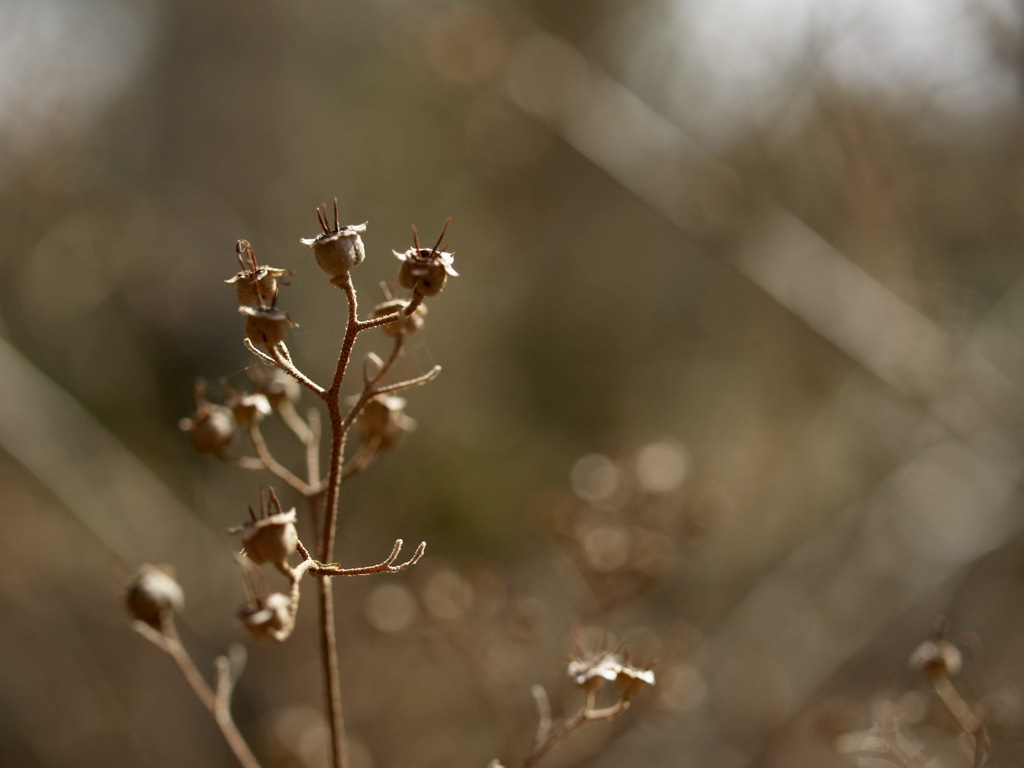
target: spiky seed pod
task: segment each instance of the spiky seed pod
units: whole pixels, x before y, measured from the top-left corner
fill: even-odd
[[[427,308],[425,304],[419,304],[410,315],[405,315],[381,327],[387,334],[396,337],[415,332],[423,326]],[[404,310],[409,302],[399,299],[393,299],[381,303],[376,306],[373,313],[373,318],[379,318]]]
[[[399,274],[399,285],[423,296],[434,296],[442,291],[448,276],[455,276],[459,274],[453,269],[454,254],[430,249],[412,248],[402,252],[392,251],[402,263]]]
[[[359,265],[365,258],[365,249],[360,235],[366,228],[366,223],[342,226],[339,221],[337,198],[334,203],[334,219],[333,226],[328,222],[326,204],[317,209],[317,214],[322,230],[320,234],[312,238],[302,238],[300,242],[313,248],[314,254],[318,264],[327,274],[331,275],[331,282],[337,285],[344,285],[349,279],[349,273],[352,268]]]
[[[298,539],[296,525],[297,513],[294,508],[287,511],[281,511],[254,519],[240,526],[228,530],[232,533],[241,533],[245,554],[254,562],[260,564],[268,562],[283,566],[291,555],[296,551]]]
[[[289,327],[297,327],[297,323],[284,311],[274,308],[257,307],[241,305],[238,310],[244,317],[244,330],[246,337],[255,344],[264,346],[268,351],[275,345],[285,340]]]
[[[283,641],[290,632],[292,624],[289,598],[282,593],[274,592],[254,599],[252,603],[247,604],[240,609],[238,616],[241,622],[255,639],[267,639],[277,642]]]
[[[404,412],[405,400],[398,397],[386,395],[378,395],[365,404],[357,420],[357,424],[363,444],[376,442],[380,450],[386,450],[395,447],[403,440],[406,433],[413,430],[416,425],[415,421]]]
[[[437,295],[443,288],[448,276],[459,276],[453,266],[454,254],[439,250],[450,220],[446,222],[435,247],[428,249],[420,247],[415,228],[413,228],[414,246],[403,252],[393,251],[394,255],[402,262],[399,275],[399,283],[402,287],[413,291],[414,295],[426,297]]]
[[[268,306],[272,304],[277,295],[279,284],[277,278],[287,274],[287,270],[258,264],[251,244],[245,240],[239,240],[236,244],[236,254],[242,267],[241,271],[224,282],[235,285],[239,304],[253,306]]]
[[[165,620],[184,609],[184,592],[173,576],[173,570],[167,566],[142,565],[128,582],[125,598],[126,607],[134,619],[142,622],[157,630],[161,629]]]

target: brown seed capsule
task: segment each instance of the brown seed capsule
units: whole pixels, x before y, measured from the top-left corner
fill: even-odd
[[[278,368],[260,364],[249,368],[248,373],[253,382],[255,393],[265,395],[272,409],[278,410],[286,404],[294,404],[299,400],[301,393],[301,386],[298,381]]]
[[[604,681],[614,681],[622,670],[622,664],[615,654],[609,652],[590,656],[581,656],[570,661],[567,670],[567,674],[575,683],[586,691],[593,691],[600,687]]]
[[[383,330],[389,335],[396,337],[415,332],[423,326],[427,308],[425,304],[419,304],[410,315],[405,315],[383,326]],[[376,306],[373,313],[373,318],[380,318],[398,311],[404,310],[409,303],[400,299],[393,299],[381,303]]]
[[[655,677],[652,670],[637,668],[624,663],[614,681],[614,685],[623,700],[628,699],[640,692],[646,686],[655,684]]]
[[[239,304],[254,306],[270,306],[277,296],[278,288],[277,278],[287,274],[287,270],[259,265],[256,260],[252,246],[245,240],[239,240],[236,244],[236,251],[242,270],[224,282],[236,285]]]
[[[326,204],[317,209],[317,215],[323,232],[312,238],[302,238],[300,242],[313,248],[315,257],[320,267],[333,278],[330,282],[341,285],[348,281],[350,270],[361,263],[365,258],[365,252],[361,234],[366,228],[366,224],[341,226],[339,221],[337,199],[334,199],[334,221],[332,227],[328,221]]]
[[[238,308],[244,319],[244,331],[246,336],[253,344],[262,345],[269,351],[272,347],[285,339],[289,327],[297,327],[297,323],[284,311],[273,308],[256,307],[243,305]]]
[[[225,406],[231,410],[237,424],[244,427],[258,423],[267,415],[271,413],[272,409],[268,399],[264,394],[241,392],[235,390],[224,380],[222,386],[228,398]]]
[[[432,249],[420,248],[415,228],[414,229],[414,247],[402,252],[392,251],[402,263],[399,275],[399,284],[421,296],[435,296],[443,289],[448,276],[459,276],[453,267],[454,253],[438,251],[450,219],[445,222],[443,232]]]
[[[159,631],[166,620],[183,609],[184,599],[183,590],[173,577],[173,570],[167,566],[142,565],[129,581],[125,601],[129,612],[135,620],[142,622]]]
[[[237,528],[229,530],[233,533],[241,533],[245,552],[250,559],[259,564],[266,562],[284,564],[290,555],[296,551],[298,538],[296,528],[297,514],[295,508],[286,512],[282,512],[251,521]]]
[[[251,520],[240,526],[228,529],[228,533],[241,533],[245,553],[254,562],[260,564],[268,562],[280,565],[285,565],[288,557],[296,551],[298,539],[296,525],[297,513],[294,508],[287,511],[283,510],[272,487],[265,496],[261,497],[261,509],[258,517],[250,510]]]
[[[401,398],[387,395],[379,395],[368,401],[357,420],[361,438],[364,444],[376,442],[380,450],[386,450],[397,446],[402,440],[407,432],[412,431],[416,425],[415,421],[404,412],[405,400]]]
[[[238,615],[240,620],[255,639],[269,639],[279,643],[289,635],[293,623],[290,608],[289,598],[284,594],[275,592],[256,598],[250,603],[242,607]]]
[[[205,382],[199,381],[195,384],[194,395],[196,409],[190,418],[184,418],[179,421],[180,428],[188,434],[195,450],[201,454],[223,455],[232,444],[236,436],[237,426],[234,415],[228,407],[207,402],[205,395]]]

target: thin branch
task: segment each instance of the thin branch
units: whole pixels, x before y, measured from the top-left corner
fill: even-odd
[[[294,433],[301,443],[308,446],[311,443],[315,441],[316,437],[311,426],[299,415],[291,401],[286,398],[282,398],[282,401],[277,405],[276,410],[278,414],[287,427]]]
[[[364,444],[360,445],[358,452],[343,466],[342,477],[343,481],[352,476],[359,474],[369,467],[376,455],[382,439],[378,436],[374,436],[370,441]]]
[[[226,665],[227,660],[223,657],[218,659],[218,684],[216,692],[211,688],[197,668],[187,650],[180,640],[171,614],[162,620],[161,628],[157,630],[142,622],[134,622],[133,627],[144,637],[169,655],[174,661],[201,704],[213,717],[233,754],[243,768],[260,768],[259,763],[235,724],[230,713],[230,694],[235,680],[230,680],[230,685],[225,683],[223,679],[231,675],[221,671],[221,667]]]
[[[242,340],[245,347],[260,360],[281,369],[305,386],[318,396],[322,398],[324,394],[324,389],[304,375],[286,358],[280,355],[272,356],[258,349],[252,341],[247,337]]]
[[[298,493],[307,497],[317,494],[321,489],[319,485],[311,485],[305,482],[276,460],[271,453],[256,422],[249,424],[248,435],[259,457],[266,469],[294,489]]]
[[[427,542],[421,542],[408,560],[397,565],[395,563],[403,545],[403,539],[397,539],[389,556],[379,563],[370,566],[346,568],[337,563],[322,563],[309,558],[300,565],[314,575],[329,577],[340,577],[370,575],[380,573],[397,573],[406,570],[416,564],[424,555]],[[302,546],[299,551],[304,556],[308,557],[308,551]]]
[[[535,765],[554,747],[574,731],[589,722],[614,718],[629,708],[629,701],[623,697],[616,704],[602,708],[595,708],[595,692],[588,691],[584,702],[580,709],[553,729],[550,728],[550,719],[545,723],[542,712],[534,742],[534,746],[519,765],[519,768],[529,768]]]
[[[391,394],[426,384],[435,379],[440,373],[442,369],[440,365],[435,365],[430,371],[417,377],[392,384],[376,388],[373,395],[384,394]]]

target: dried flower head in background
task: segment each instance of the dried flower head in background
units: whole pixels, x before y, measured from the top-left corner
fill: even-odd
[[[273,412],[268,397],[261,393],[250,393],[235,391],[226,381],[221,383],[223,389],[228,397],[225,407],[229,408],[234,416],[236,423],[241,426],[246,427],[251,424],[258,423],[266,416]]]
[[[195,450],[201,454],[223,456],[233,443],[237,432],[237,423],[232,410],[224,406],[211,403],[205,398],[206,382],[199,379],[194,386],[194,399],[196,408],[190,418],[184,418],[179,421],[180,428],[188,434]]]
[[[406,433],[412,431],[417,423],[403,411],[407,402],[402,398],[386,395],[379,395],[367,402],[357,421],[361,438],[365,444],[375,444],[380,450],[386,450],[399,445]]]
[[[173,569],[167,566],[142,565],[129,581],[125,598],[126,606],[133,618],[159,631],[168,619],[183,609],[184,603],[184,592],[173,576]]]
[[[238,616],[241,622],[255,639],[268,639],[279,643],[288,636],[292,621],[289,598],[282,593],[275,592],[254,598],[240,610]]]

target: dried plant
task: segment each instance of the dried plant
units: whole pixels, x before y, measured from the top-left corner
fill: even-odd
[[[396,394],[432,381],[440,372],[439,365],[412,379],[388,382],[388,376],[402,354],[407,336],[423,327],[427,298],[437,296],[455,271],[453,254],[441,248],[448,222],[433,247],[421,247],[414,227],[412,248],[394,254],[400,262],[398,284],[409,293],[405,299],[388,293],[369,318],[361,319],[350,271],[364,261],[363,225],[341,225],[335,200],[332,220],[325,205],[316,210],[322,232],[300,242],[312,248],[316,262],[345,295],[348,313],[332,380],[325,387],[298,369],[285,340],[296,323],[278,304],[284,269],[259,264],[252,244],[240,239],[235,246],[241,270],[225,282],[234,286],[244,324],[244,345],[258,360],[251,391],[238,391],[224,382],[224,403],[210,402],[204,380],[194,386],[195,412],[180,423],[197,451],[244,469],[266,471],[304,500],[311,520],[320,522],[313,547],[306,547],[298,535],[299,511],[284,508],[272,486],[261,492],[259,513],[249,510],[250,519],[228,531],[241,536],[247,599],[237,616],[254,638],[283,643],[294,630],[304,577],[314,577],[318,586],[320,646],[333,765],[342,768],[346,763],[345,735],[339,679],[331,578],[402,572],[417,563],[425,552],[425,541],[404,562],[399,560],[403,542],[398,538],[387,558],[368,566],[347,567],[333,561],[342,481],[365,470],[382,454],[396,447],[415,423],[404,411],[405,401]],[[231,719],[228,700],[245,658],[239,649],[217,661],[217,685],[212,689],[199,672],[177,634],[174,616],[183,608],[184,596],[169,569],[143,566],[129,584],[126,601],[138,631],[173,658],[203,705],[210,711],[239,762],[248,767],[259,764]],[[262,421],[277,415],[305,448],[305,471],[297,473],[276,459],[263,435]],[[371,352],[364,360],[360,393],[346,400],[341,393],[359,335],[380,328],[392,344],[385,360]],[[302,386],[324,403],[329,434],[326,473],[320,472],[321,422],[316,409],[303,419],[296,408]],[[288,579],[287,591],[270,591],[257,566],[270,565]],[[354,427],[359,435],[359,449],[348,457],[348,437]],[[244,435],[254,455],[238,455],[238,444]]]

